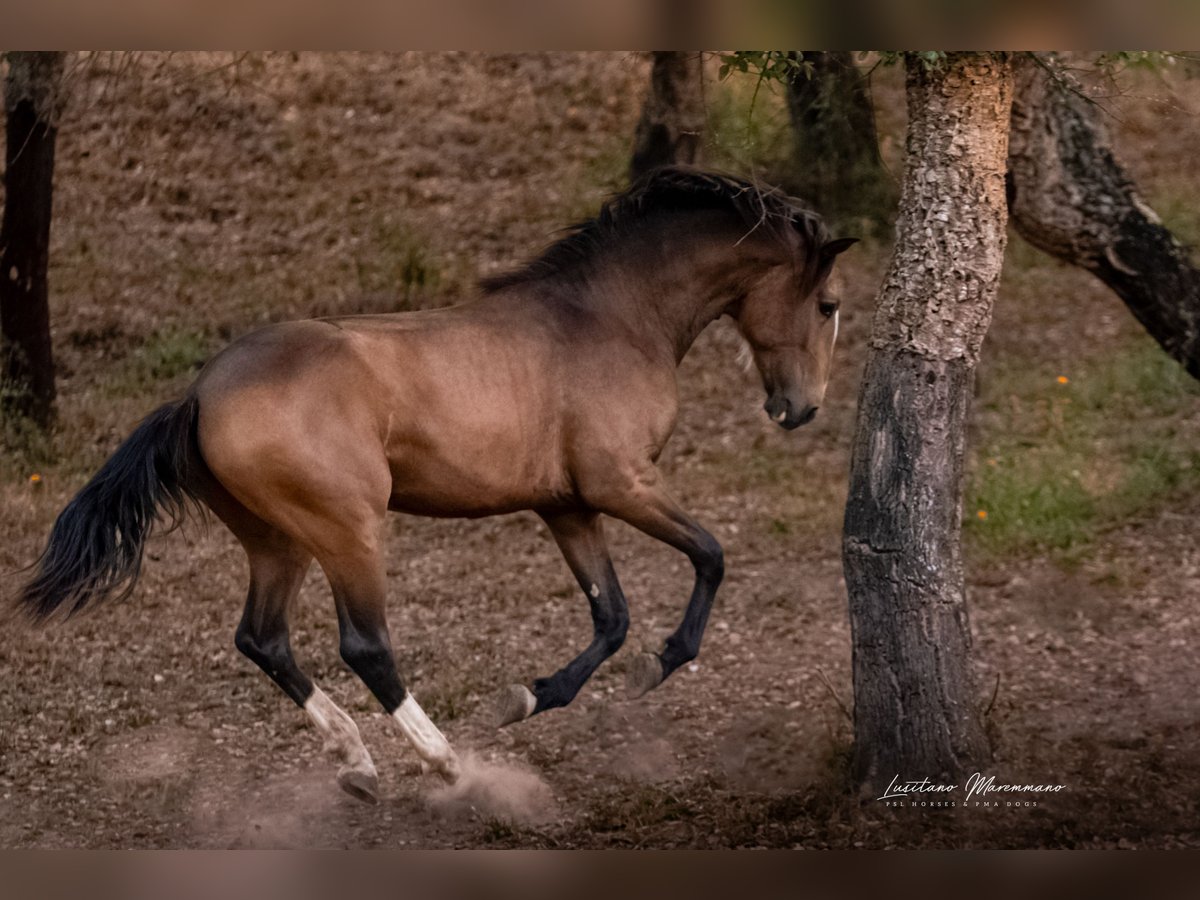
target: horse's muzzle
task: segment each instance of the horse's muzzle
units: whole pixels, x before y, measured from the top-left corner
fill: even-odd
[[[763,406],[769,418],[787,430],[792,430],[812,421],[818,410],[817,406],[809,405],[799,409],[789,400],[781,395],[771,395]]]

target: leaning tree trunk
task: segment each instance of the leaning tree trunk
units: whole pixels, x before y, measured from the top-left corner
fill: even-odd
[[[705,119],[702,89],[702,58],[700,52],[680,51],[654,51],[649,89],[636,130],[630,173],[631,181],[660,166],[678,163],[691,164],[698,161]]]
[[[1009,157],[1010,211],[1016,231],[1033,245],[1059,259],[1089,270],[1116,292],[1151,335],[1196,378],[1200,378],[1200,274],[1189,255],[1137,193],[1131,179],[1115,159],[1101,110],[1087,99],[1067,71],[1055,70],[1055,60],[1025,57],[1017,65]]]
[[[878,301],[860,398],[844,527],[843,560],[849,595],[853,648],[855,774],[867,788],[879,791],[898,775],[902,780],[952,777],[991,755],[976,702],[960,545],[964,447],[974,372],[998,287],[1005,242],[1006,214],[1004,176],[1012,85],[1011,60],[1002,53],[952,53],[933,69],[912,54],[907,58],[908,148],[894,253]]]
[[[802,51],[802,60],[811,64],[811,75],[799,70],[787,82],[788,109],[793,129],[794,149],[790,169],[783,180],[788,191],[806,200],[828,219],[837,221],[844,227],[867,227],[876,231],[889,225],[895,216],[896,185],[880,158],[872,103],[866,80],[848,51]]]
[[[43,427],[51,423],[55,394],[54,371],[49,322],[47,274],[57,116],[61,98],[64,53],[58,52],[13,52],[8,54],[9,70],[5,84],[6,142],[5,199],[0,232],[0,330],[3,346],[3,382],[0,393],[5,411],[27,416]]]

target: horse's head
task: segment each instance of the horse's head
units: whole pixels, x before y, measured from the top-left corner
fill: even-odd
[[[802,263],[771,266],[747,291],[738,305],[736,317],[738,329],[747,343],[768,395],[764,408],[768,416],[785,429],[790,430],[812,421],[824,396],[830,372],[834,344],[838,333],[840,281],[833,271],[835,258],[857,241],[852,237],[823,242],[815,251],[816,255]]]

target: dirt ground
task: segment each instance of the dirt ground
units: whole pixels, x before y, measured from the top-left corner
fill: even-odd
[[[1068,565],[1048,554],[984,560],[969,569],[972,628],[996,756],[988,771],[1002,781],[1065,784],[1033,807],[891,809],[847,789],[851,647],[838,545],[849,441],[871,305],[888,250],[872,244],[845,256],[848,285],[836,373],[817,421],[784,434],[761,414],[761,386],[733,362],[738,340],[725,322],[706,331],[681,368],[681,421],[662,461],[676,495],[724,544],[728,570],[700,660],[639,701],[624,698],[625,662],[674,628],[691,587],[684,558],[615,522],[608,531],[634,619],[627,644],[571,706],[497,732],[492,699],[503,686],[556,670],[591,633],[586,604],[540,522],[530,513],[474,522],[392,518],[389,534],[390,623],[401,669],[415,694],[470,764],[463,786],[451,791],[420,775],[413,752],[338,658],[333,604],[317,569],[307,576],[292,633],[298,659],[325,691],[354,715],[380,769],[384,801],[371,807],[342,794],[305,718],[232,644],[247,578],[243,552],[218,523],[155,539],[135,596],[44,632],[5,623],[0,641],[0,847],[1200,847],[1200,613],[1200,496],[1184,493],[1102,533],[1088,555]],[[6,574],[34,559],[57,510],[148,409],[183,390],[206,354],[263,321],[451,300],[478,276],[525,256],[619,185],[647,68],[635,54],[324,56],[320,55],[94,57],[73,72],[74,97],[60,136],[52,274],[62,425],[52,445],[4,457],[0,567]],[[1052,364],[1105,354],[1138,334],[1122,304],[1086,276],[1038,258],[1005,285],[982,373],[1031,348]],[[1181,168],[1192,167],[1198,90],[1183,79],[1121,100],[1120,144],[1142,184],[1173,190]],[[882,73],[875,91],[886,140],[896,147],[903,95],[894,73]],[[1174,411],[1184,439],[1200,437],[1200,399]]]

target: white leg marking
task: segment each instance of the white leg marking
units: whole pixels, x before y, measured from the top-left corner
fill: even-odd
[[[436,771],[447,781],[451,783],[457,781],[461,771],[457,756],[442,733],[423,711],[410,692],[395,712],[394,716],[406,738],[410,741],[419,756],[428,766]]]
[[[339,707],[318,687],[314,685],[312,694],[304,704],[304,709],[315,726],[324,738],[324,751],[343,765],[343,769],[351,769],[372,777],[376,777],[376,769],[366,748],[361,739],[359,730],[350,716]]]
[[[600,594],[600,590],[597,584],[593,583],[591,586],[589,593],[592,598],[598,598]]]

